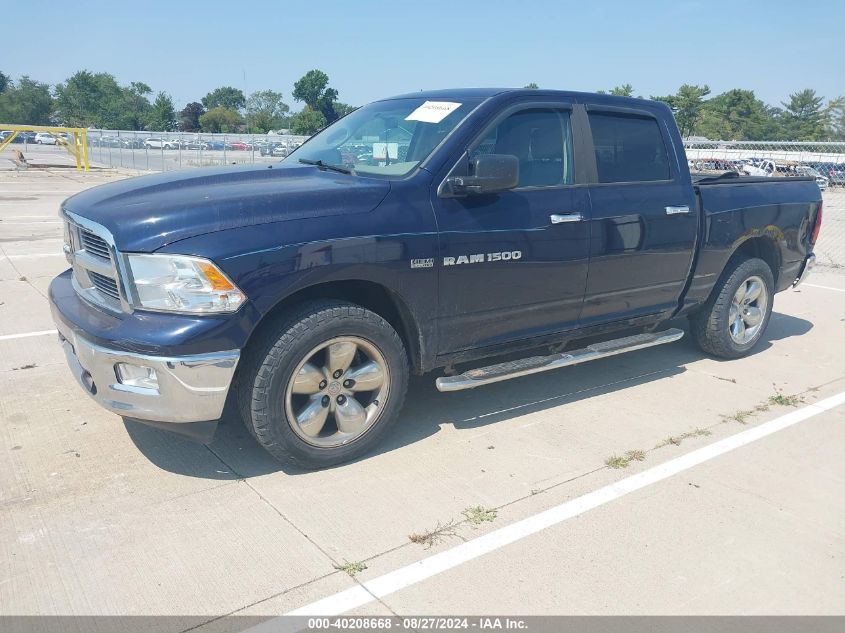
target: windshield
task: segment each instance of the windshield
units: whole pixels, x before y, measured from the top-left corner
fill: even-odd
[[[466,99],[459,101],[438,101],[419,98],[407,98],[372,103],[356,110],[319,133],[285,159],[290,162],[311,161],[351,169],[360,174],[389,178],[405,176],[418,166],[461,121],[480,103],[480,99]]]

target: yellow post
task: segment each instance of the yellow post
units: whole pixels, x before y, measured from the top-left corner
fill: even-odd
[[[2,151],[6,146],[10,144],[17,135],[17,131],[13,130],[9,136],[0,143],[0,151]]]
[[[73,133],[73,140],[75,148],[75,152],[74,153],[76,161],[76,166],[77,170],[81,170],[81,160],[80,151],[81,149],[79,139],[79,133],[75,130]]]
[[[12,130],[11,134],[0,143],[0,151],[6,148],[19,133],[24,131],[47,132],[57,137],[57,144],[63,146],[74,157],[77,170],[90,171],[87,147],[87,130],[83,128],[74,128],[58,126],[46,126],[12,125],[0,124],[0,130]],[[57,136],[60,133],[73,133],[73,143],[68,142],[64,137]]]
[[[87,130],[84,128],[81,129],[82,139],[82,150],[84,165],[84,170],[89,171],[90,169],[88,151],[87,134]]]

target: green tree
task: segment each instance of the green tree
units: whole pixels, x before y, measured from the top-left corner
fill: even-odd
[[[789,101],[782,103],[784,110],[782,118],[782,130],[785,136],[784,140],[823,140],[826,136],[826,112],[822,106],[824,99],[816,95],[815,91],[811,89],[806,89],[789,95]]]
[[[11,83],[11,78],[0,70],[0,93],[2,93],[8,88]]]
[[[294,84],[293,96],[295,100],[303,102],[313,111],[320,112],[328,124],[334,121],[338,118],[334,105],[339,94],[335,89],[328,87],[329,78],[324,72],[315,69],[309,71]]]
[[[524,86],[525,89],[539,89],[539,88],[538,84],[534,82],[531,82]]]
[[[616,96],[629,97],[633,97],[634,90],[631,84],[624,84],[624,85],[613,87],[609,92],[610,95]]]
[[[250,132],[266,133],[271,130],[282,127],[285,115],[290,109],[288,105],[284,103],[282,94],[271,90],[253,92],[246,101],[246,121]]]
[[[146,96],[150,91],[149,86],[141,82],[135,82],[127,87],[120,87],[114,77],[107,73],[94,73],[84,70],[76,73],[55,87],[57,116],[60,122],[75,127],[93,127],[109,129],[140,129],[150,108],[150,104]]]
[[[702,86],[683,84],[675,94],[663,97],[652,96],[651,98],[668,104],[674,115],[682,137],[688,137],[692,134],[701,115],[701,111],[704,105],[704,97],[710,94],[710,88],[706,85]]]
[[[300,112],[295,114],[291,118],[290,123],[291,133],[299,135],[313,135],[321,129],[326,126],[327,122],[323,114],[319,111],[313,109],[307,105]]]
[[[191,102],[186,105],[184,109],[180,112],[179,129],[186,132],[196,132],[200,130],[200,124],[199,119],[205,112],[204,106],[197,102]]]
[[[17,83],[9,82],[6,87],[0,94],[0,122],[15,124],[32,125],[50,125],[53,104],[48,85],[32,80],[26,76],[22,76]]]
[[[827,135],[830,140],[836,140],[841,141],[845,140],[845,96],[841,96],[830,101],[826,109],[826,116],[828,128]]]
[[[230,110],[239,111],[245,107],[246,101],[244,94],[241,90],[228,86],[216,88],[201,99],[203,106],[210,111],[215,108],[222,107]]]
[[[125,128],[133,130],[139,130],[143,128],[150,113],[150,105],[148,97],[152,92],[151,87],[142,82],[131,82],[129,86],[121,89],[124,103],[124,112],[119,125],[121,128]]]
[[[709,99],[702,106],[699,119],[694,129],[694,133],[711,139],[732,140],[774,140],[778,133],[778,109],[770,107],[756,97],[753,91],[738,89],[733,89]]]
[[[338,102],[333,103],[333,108],[337,118],[343,117],[357,109],[357,107],[342,103]]]
[[[147,129],[157,131],[171,131],[176,128],[177,120],[176,114],[172,98],[169,94],[159,91],[146,117],[146,125]]]
[[[239,113],[233,109],[218,106],[209,110],[209,111],[199,117],[199,123],[203,132],[234,132],[241,125],[242,119]]]

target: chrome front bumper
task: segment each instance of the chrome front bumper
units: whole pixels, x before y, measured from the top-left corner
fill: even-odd
[[[801,284],[807,277],[811,271],[815,267],[816,261],[816,257],[814,253],[810,253],[807,257],[805,261],[802,269],[798,276],[793,283],[793,288],[795,288]]]
[[[240,355],[239,350],[179,357],[162,357],[142,355],[101,347],[84,339],[62,323],[58,322],[59,338],[65,352],[70,369],[80,385],[95,401],[108,410],[121,416],[154,422],[183,423],[212,421],[220,418]],[[158,384],[156,388],[122,385],[115,370],[118,363],[127,363],[155,369]]]

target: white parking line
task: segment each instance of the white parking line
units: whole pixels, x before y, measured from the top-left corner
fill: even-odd
[[[721,440],[619,481],[444,551],[288,612],[286,616],[321,615],[336,615],[373,602],[468,562],[634,492],[761,439],[825,412],[845,404],[845,391]],[[276,618],[248,630],[254,633],[283,630],[284,622]]]
[[[32,337],[46,335],[57,334],[57,330],[53,329],[53,330],[38,331],[18,334],[0,335],[0,341],[7,340],[11,340],[15,339]]]
[[[836,288],[827,286],[813,284],[807,283],[802,284],[805,286],[829,290],[841,292],[845,292],[845,289]]]

